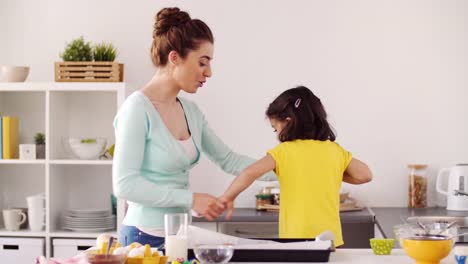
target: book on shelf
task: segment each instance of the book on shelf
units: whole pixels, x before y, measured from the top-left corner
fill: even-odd
[[[19,121],[17,117],[7,116],[2,116],[2,141],[3,159],[19,159],[19,140],[18,142],[19,134]]]

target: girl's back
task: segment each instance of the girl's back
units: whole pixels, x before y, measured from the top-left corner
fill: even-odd
[[[339,214],[339,194],[344,172],[351,159],[351,154],[332,141],[306,140],[295,140],[282,143],[268,152],[276,162],[276,171],[280,184],[281,191],[280,214],[280,225],[279,232],[280,238],[312,238],[326,230],[332,231],[336,235],[335,246],[343,244]]]

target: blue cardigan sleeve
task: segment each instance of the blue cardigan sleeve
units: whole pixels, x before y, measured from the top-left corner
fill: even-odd
[[[122,106],[114,121],[116,142],[115,146],[113,166],[113,190],[115,195],[120,198],[129,201],[152,207],[181,207],[192,208],[193,193],[185,189],[173,189],[158,185],[147,180],[141,175],[142,167],[149,127],[149,119],[143,103],[139,102],[131,101]]]
[[[203,114],[201,114],[203,118],[202,123],[202,139],[201,139],[203,151],[207,154],[208,158],[217,165],[225,172],[231,174],[238,176],[242,171],[256,160],[246,156],[234,152],[227,146],[224,143],[214,132],[209,126]],[[277,181],[277,177],[273,171],[271,171],[262,176],[257,180],[266,181]]]

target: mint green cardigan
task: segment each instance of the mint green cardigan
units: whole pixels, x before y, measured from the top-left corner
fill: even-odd
[[[208,125],[203,114],[195,103],[182,98],[178,98],[182,104],[191,134],[192,139],[197,149],[198,155],[195,161],[191,162],[182,145],[173,137],[149,99],[141,91],[136,91],[129,96],[120,108],[115,118],[114,123],[116,141],[113,165],[113,191],[116,196],[127,201],[129,206],[123,224],[130,226],[164,228],[164,214],[186,212],[190,214],[192,203],[193,193],[188,190],[189,184],[189,170],[200,160],[200,152],[204,152],[208,158],[226,172],[235,175],[239,175],[241,171],[255,160],[248,157],[237,154],[227,147],[215,134]],[[272,172],[263,176],[262,180],[276,180],[276,175]]]

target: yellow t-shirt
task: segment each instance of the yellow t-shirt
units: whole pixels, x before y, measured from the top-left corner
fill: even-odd
[[[325,230],[331,230],[335,236],[335,247],[343,244],[339,211],[339,194],[344,172],[352,158],[352,154],[345,150],[337,143],[330,141],[306,140],[294,140],[296,141],[283,142],[268,152],[276,162],[276,172],[280,185],[281,193],[279,223],[279,238],[314,238]]]

